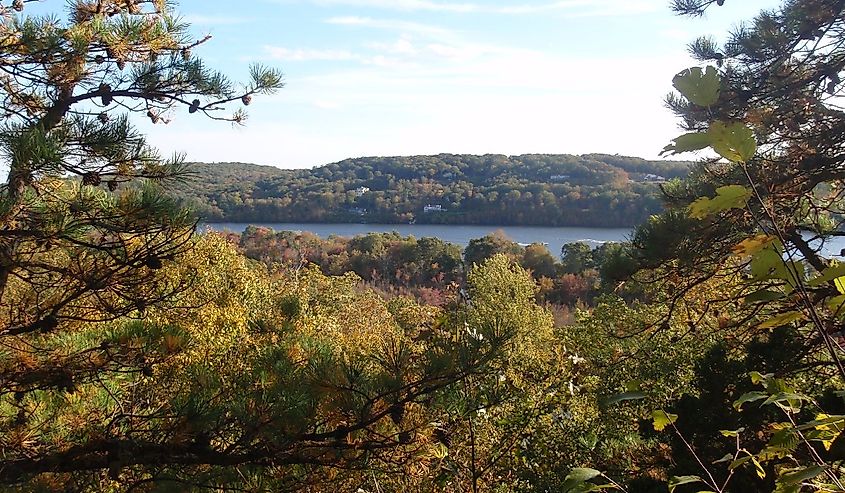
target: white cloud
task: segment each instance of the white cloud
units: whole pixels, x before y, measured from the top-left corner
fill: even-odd
[[[474,12],[479,10],[478,4],[466,3],[435,2],[426,0],[312,0],[312,3],[319,5],[342,5],[360,7],[381,8],[395,10],[413,11],[418,10],[444,12],[455,12],[459,13]]]
[[[263,48],[267,59],[283,61],[338,61],[356,60],[361,57],[347,50],[319,49],[293,49],[282,47],[265,45]]]
[[[380,29],[432,35],[438,35],[451,34],[452,31],[437,26],[409,21],[394,19],[376,19],[368,17],[352,16],[340,16],[326,19],[325,23],[337,25],[351,26]]]
[[[437,2],[425,0],[310,0],[313,4],[325,6],[349,6],[365,8],[378,8],[403,11],[421,11],[465,13],[521,14],[531,14],[549,12],[561,12],[568,16],[583,17],[625,15],[637,13],[651,12],[665,7],[665,0],[562,0],[551,2],[504,5],[499,6],[477,3]]]

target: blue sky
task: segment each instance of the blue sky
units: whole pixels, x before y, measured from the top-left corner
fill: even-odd
[[[686,43],[706,33],[722,39],[729,28],[762,9],[778,6],[777,0],[730,0],[700,20],[673,17],[665,0],[406,0],[182,0],[177,7],[198,35],[211,34],[214,38],[197,52],[211,65],[241,79],[252,61],[282,68],[288,86],[276,95],[255,98],[246,127],[238,128],[179,113],[167,127],[140,123],[163,152],[185,151],[189,160],[212,162],[239,161],[290,167],[307,167],[358,156],[450,153],[572,153],[605,152],[653,158],[678,132],[674,118],[661,106],[674,74],[692,64],[686,53]]]

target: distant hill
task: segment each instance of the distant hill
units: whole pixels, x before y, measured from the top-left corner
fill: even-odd
[[[429,156],[356,158],[311,169],[291,170],[241,163],[192,164],[193,178],[190,184],[178,193],[184,202],[193,206],[207,222],[348,222],[511,225],[623,227],[633,226],[661,210],[658,183],[687,175],[690,163],[675,161],[650,161],[637,158],[601,154],[575,155],[441,155]]]

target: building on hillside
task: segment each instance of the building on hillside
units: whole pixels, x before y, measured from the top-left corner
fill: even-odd
[[[355,189],[355,193],[357,197],[360,197],[365,194],[369,192],[370,192],[370,188],[366,187],[359,187]]]
[[[660,183],[666,182],[667,180],[666,178],[660,175],[650,173],[646,173],[648,174],[645,174],[643,180],[647,182],[651,182]]]
[[[448,210],[444,208],[439,204],[431,205],[433,204],[429,204],[424,207],[424,213],[446,212]]]

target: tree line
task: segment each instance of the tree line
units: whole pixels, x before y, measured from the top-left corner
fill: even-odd
[[[559,256],[552,254],[545,245],[537,243],[523,246],[513,241],[500,231],[471,240],[464,249],[436,238],[404,236],[395,233],[371,233],[350,238],[334,236],[322,239],[310,232],[276,231],[268,228],[248,226],[242,234],[223,233],[245,256],[274,268],[301,269],[308,265],[317,266],[325,275],[338,276],[353,273],[370,286],[393,295],[401,294],[415,297],[424,304],[442,306],[448,302],[466,281],[466,274],[474,267],[500,254],[525,269],[538,284],[537,302],[569,306],[591,306],[595,298],[633,267],[633,260],[628,257],[623,244],[606,243],[594,248],[585,243],[577,242],[564,245]]]
[[[682,178],[688,173],[690,163],[675,161],[649,161],[637,158],[597,154],[579,156],[567,155],[443,155],[434,156],[382,157],[351,159],[307,170],[285,170],[239,163],[191,164],[194,178],[180,194],[183,200],[194,208],[204,220],[212,222],[338,222],[404,223],[619,227],[631,227],[662,210],[659,194],[659,182]]]

